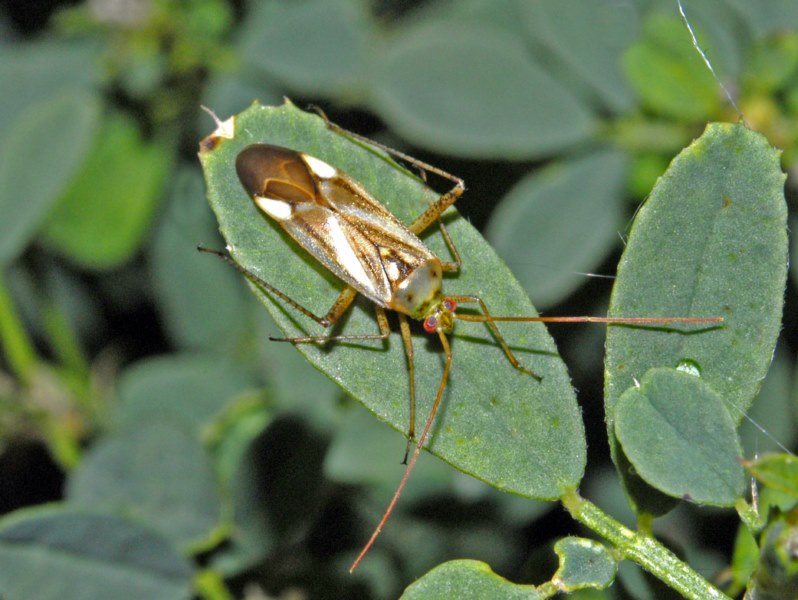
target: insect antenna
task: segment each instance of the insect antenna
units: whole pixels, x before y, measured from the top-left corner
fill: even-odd
[[[396,505],[408,481],[430,431],[440,404],[447,381],[452,359],[451,349],[446,335],[439,329],[438,334],[445,353],[445,362],[443,372],[436,396],[423,430],[415,446],[412,456],[407,464],[402,478],[388,506],[370,538],[350,567],[350,573],[354,571],[372,547]]]
[[[608,317],[586,316],[544,316],[530,317],[498,316],[479,314],[462,314],[458,313],[454,315],[459,320],[471,322],[533,322],[556,323],[582,323],[627,324],[643,324],[698,323],[720,323],[724,321],[723,317]]]

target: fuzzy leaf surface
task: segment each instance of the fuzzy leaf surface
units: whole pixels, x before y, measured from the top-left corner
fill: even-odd
[[[452,337],[453,365],[439,414],[428,445],[429,450],[459,469],[504,490],[531,497],[554,499],[579,482],[584,468],[585,448],[583,425],[567,373],[545,328],[539,324],[500,324],[503,334],[522,362],[544,377],[541,383],[511,367],[493,337],[481,323],[462,323]],[[200,157],[205,173],[209,200],[236,261],[319,315],[326,313],[343,285],[302,250],[277,225],[261,214],[243,189],[235,173],[235,157],[246,146],[260,141],[280,145],[320,158],[344,172],[366,188],[404,222],[409,222],[438,196],[383,155],[331,131],[319,117],[302,112],[287,103],[277,108],[254,105],[231,121],[233,136],[213,136],[203,141]],[[296,347],[309,361],[396,430],[408,431],[408,384],[407,365],[400,336],[395,332],[387,342],[346,343],[321,347],[305,344]],[[464,261],[460,273],[444,281],[445,293],[479,295],[495,315],[535,315],[535,311],[525,293],[483,238],[453,211],[443,217]],[[421,428],[442,376],[443,354],[437,341],[418,334],[414,337],[418,424]],[[260,294],[285,336],[324,334],[318,325],[284,305]],[[378,332],[371,305],[361,301],[334,331],[351,334]],[[433,251],[447,260],[446,246],[438,233],[423,237]]]

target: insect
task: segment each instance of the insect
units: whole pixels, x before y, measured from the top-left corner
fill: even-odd
[[[440,217],[465,191],[463,180],[440,169],[338,127],[325,119],[328,127],[342,136],[389,153],[421,170],[448,180],[453,186],[406,226],[357,182],[333,166],[313,156],[285,147],[262,143],[251,144],[237,154],[235,168],[239,181],[259,211],[277,224],[303,248],[346,286],[326,313],[319,315],[242,266],[227,253],[199,247],[201,251],[216,254],[236,268],[260,289],[276,297],[325,328],[332,328],[349,309],[359,293],[374,305],[379,333],[331,335],[327,334],[273,339],[294,344],[387,340],[391,332],[386,311],[396,312],[408,368],[409,396],[409,414],[404,474],[379,524],[349,570],[354,570],[375,542],[403,491],[428,437],[446,387],[452,362],[452,352],[449,340],[456,320],[485,323],[512,367],[538,381],[543,380],[540,375],[521,364],[502,335],[497,323],[509,321],[522,322],[591,322],[637,324],[718,322],[719,318],[629,318],[493,316],[485,302],[476,295],[444,295],[443,274],[457,272],[461,265],[460,254]],[[416,399],[414,358],[410,319],[420,321],[427,333],[437,337],[444,354],[443,370],[432,405],[420,435],[416,435]],[[451,260],[443,260],[429,249],[418,236],[436,224],[451,255]],[[458,305],[473,305],[477,312],[457,313]]]

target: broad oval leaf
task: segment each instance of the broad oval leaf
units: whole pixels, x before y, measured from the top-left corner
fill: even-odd
[[[208,206],[195,200],[204,192],[204,183],[200,172],[182,165],[173,175],[172,189],[148,250],[152,274],[153,292],[164,328],[174,344],[182,348],[210,350],[221,353],[234,351],[242,342],[251,322],[251,298],[233,271],[219,261],[197,261],[196,243],[201,240],[206,244],[218,244],[220,239],[215,230],[215,219]],[[209,287],[208,281],[216,282]]]
[[[798,26],[798,5],[790,0],[772,0],[768,2],[753,3],[748,0],[728,0],[728,4],[732,6],[734,10],[744,16],[745,23],[752,29],[755,36],[759,38],[775,33],[795,30]]]
[[[673,505],[631,475],[624,454],[616,451],[613,422],[618,398],[651,368],[689,366],[699,371],[703,380],[720,394],[737,424],[756,394],[768,369],[779,330],[787,263],[786,207],[778,153],[764,138],[740,125],[710,124],[704,134],[676,157],[637,215],[620,265],[611,300],[610,316],[665,316],[724,317],[721,327],[682,326],[665,328],[614,326],[608,327],[605,363],[605,406],[613,455],[631,500],[639,509],[659,514]]]
[[[709,71],[696,54],[682,23],[676,16],[666,17],[657,15],[646,20],[643,36],[625,52],[623,63],[628,79],[641,99],[642,104],[655,113],[674,119],[693,121],[705,119],[720,109],[720,97],[717,91],[717,84]]]
[[[710,124],[703,135],[676,157],[637,215],[618,272],[611,301],[610,316],[664,316],[724,317],[720,327],[637,328],[618,326],[608,327],[605,394],[609,419],[621,394],[652,367],[693,364],[704,380],[728,402],[732,419],[738,423],[754,398],[769,367],[780,325],[787,266],[786,204],[783,191],[784,177],[779,164],[779,155],[762,136],[740,125]]]
[[[324,467],[325,476],[332,481],[347,485],[368,485],[371,494],[379,499],[378,504],[383,505],[390,501],[396,487],[395,467],[396,463],[396,448],[401,446],[401,438],[396,432],[386,429],[385,425],[373,419],[371,414],[359,408],[348,413],[347,417],[336,433],[325,456]],[[457,473],[444,463],[434,459],[420,462],[413,472],[413,484],[402,497],[408,503],[418,499],[444,493],[451,489],[453,478]],[[525,498],[526,503],[533,502]]]
[[[453,366],[441,408],[429,442],[431,451],[456,467],[499,488],[527,496],[553,499],[578,483],[584,469],[585,443],[581,417],[566,370],[544,327],[534,324],[500,324],[504,336],[523,363],[544,377],[542,383],[512,368],[484,325],[463,322],[453,337]],[[438,197],[413,177],[373,149],[364,147],[327,128],[323,120],[298,110],[288,103],[276,108],[255,105],[226,123],[226,129],[203,141],[200,155],[208,187],[208,195],[232,254],[239,263],[318,314],[326,313],[343,285],[291,241],[277,226],[260,214],[243,189],[235,173],[235,157],[246,146],[257,141],[278,144],[313,155],[346,172],[407,223]],[[408,381],[406,361],[400,336],[395,332],[387,343],[373,342],[338,344],[322,348],[307,344],[296,346],[308,360],[395,429],[406,433],[408,425]],[[444,218],[464,263],[460,273],[444,282],[449,293],[481,295],[494,315],[534,315],[534,310],[525,293],[487,243],[471,226],[452,212]],[[435,340],[417,337],[415,344],[416,383],[419,425],[427,415],[441,379],[443,356]],[[259,294],[286,336],[324,334],[317,325],[286,305]],[[336,330],[346,335],[378,332],[369,304],[361,301]],[[438,234],[426,237],[433,251],[446,258],[446,247]]]
[[[241,43],[244,58],[249,64],[261,69],[295,89],[311,94],[318,94],[320,90],[332,93],[347,91],[359,81],[367,54],[369,37],[373,26],[360,3],[349,0],[313,0],[299,3],[252,3],[253,10],[245,23]]]
[[[614,112],[628,111],[635,105],[635,98],[620,65],[620,57],[626,46],[634,40],[639,30],[639,9],[632,5],[600,2],[592,3],[579,0],[540,0],[533,2],[520,3],[524,24],[535,43],[543,45],[563,63],[583,85],[589,86],[592,93],[596,94],[604,106]]]
[[[88,91],[94,89],[101,77],[102,69],[98,68],[102,57],[103,47],[99,40],[86,36],[74,36],[75,39],[65,40],[63,36],[41,36],[32,41],[21,43],[19,39],[12,43],[8,34],[3,40],[3,59],[0,63],[0,80],[3,86],[3,92],[0,96],[0,137],[4,137],[26,111],[43,100],[57,97],[66,90],[82,89]]]
[[[269,507],[263,497],[265,488],[272,487],[273,478],[268,486],[264,485],[262,470],[257,467],[264,454],[262,445],[259,441],[272,419],[272,413],[262,400],[249,401],[244,400],[235,405],[219,419],[210,437],[213,448],[213,456],[219,478],[223,483],[230,503],[229,514],[232,530],[223,547],[213,554],[211,565],[226,576],[239,574],[245,569],[261,561],[273,550],[274,542],[279,536],[270,518]],[[308,488],[303,489],[308,496]]]
[[[66,494],[69,504],[86,509],[134,518],[156,530],[184,550],[196,550],[211,541],[215,529],[220,526],[222,505],[216,479],[207,455],[197,439],[183,428],[167,421],[142,424],[136,428],[107,437],[91,448],[77,469],[69,477]]]
[[[584,140],[593,132],[593,119],[586,107],[533,60],[521,39],[494,28],[473,24],[444,21],[425,24],[398,37],[387,50],[376,58],[372,67],[374,82],[370,104],[396,131],[419,146],[464,157],[529,158],[547,155]]]
[[[107,118],[82,166],[50,213],[42,233],[44,242],[86,269],[112,269],[129,259],[142,243],[148,231],[149,224],[161,198],[172,159],[172,151],[165,139],[144,142],[133,119],[120,114]]]
[[[688,498],[694,502],[731,506],[741,494],[744,486],[743,470],[740,464],[741,449],[734,422],[725,407],[721,398],[699,377],[673,369],[651,369],[642,379],[639,387],[632,387],[621,396],[615,411],[615,433],[637,474],[655,488],[673,497]]]
[[[47,600],[104,600],[108,598],[146,598],[150,600],[170,600],[189,599],[192,594],[193,566],[172,544],[145,527],[120,518],[58,507],[45,507],[13,513],[0,521],[0,593],[7,598]]]
[[[22,252],[52,205],[57,200],[84,159],[90,147],[100,115],[100,106],[96,94],[82,89],[65,88],[55,95],[31,105],[8,130],[0,154],[0,265],[9,262]]]
[[[243,370],[213,354],[175,354],[142,360],[125,369],[119,381],[119,405],[116,412],[116,421],[122,428],[135,428],[153,420],[170,421],[194,432],[199,438],[210,424],[234,402],[234,398],[254,386],[254,380]]]
[[[617,242],[617,232],[623,225],[624,189],[628,160],[625,154],[607,149],[594,152],[586,156],[556,164],[526,176],[505,196],[492,214],[485,233],[501,257],[505,260],[540,307],[551,306],[584,283],[584,277],[578,274],[593,270],[601,264]]]
[[[607,547],[598,541],[574,536],[569,536],[559,540],[555,544],[554,549],[560,560],[560,565],[553,579],[559,589],[565,592],[571,592],[582,589],[605,589],[613,583],[617,570],[617,562]]]
[[[479,600],[487,598],[501,598],[507,600],[536,600],[541,598],[534,586],[514,584],[493,572],[488,565],[483,562],[472,560],[457,560],[444,563],[426,574],[407,588],[401,596],[401,600],[432,600],[436,599],[447,600],[454,598],[461,600]]]

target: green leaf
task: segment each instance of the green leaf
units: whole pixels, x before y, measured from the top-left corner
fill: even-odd
[[[522,16],[523,5],[515,0],[497,0],[488,3],[481,0],[467,0],[459,2],[426,4],[413,12],[401,22],[401,26],[436,19],[463,21],[502,30],[522,38],[526,33],[524,20]]]
[[[381,507],[388,503],[394,492],[402,470],[397,457],[401,458],[406,439],[395,432],[387,429],[385,425],[374,420],[370,414],[359,408],[350,412],[336,433],[325,456],[324,471],[327,478],[340,484],[369,486],[372,496],[378,497]],[[428,460],[420,462],[413,473],[413,484],[402,497],[406,503],[436,494],[442,494],[450,489],[455,472],[439,460]]]
[[[594,540],[571,536],[558,540],[555,544],[554,549],[560,560],[560,565],[553,579],[557,584],[558,589],[568,593],[582,589],[605,589],[613,583],[617,569],[617,563],[606,546]]]
[[[172,191],[149,248],[153,278],[153,289],[164,327],[173,342],[183,348],[231,353],[237,349],[250,326],[253,303],[243,284],[233,271],[219,261],[200,254],[196,249],[198,242],[208,246],[222,246],[214,226],[214,217],[207,204],[197,201],[204,193],[201,172],[181,166],[174,175]]]
[[[748,527],[741,523],[737,531],[730,568],[733,588],[725,590],[731,595],[734,596],[738,595],[739,591],[744,590],[747,583],[751,578],[756,568],[759,556],[759,550],[757,542]],[[738,593],[734,593],[736,589]]]
[[[78,507],[133,518],[156,530],[181,548],[190,549],[209,542],[221,518],[221,503],[213,471],[204,450],[197,440],[183,429],[168,422],[150,422],[128,431],[106,437],[91,448],[76,471],[72,473],[67,483],[66,495],[69,503]]]
[[[763,484],[798,498],[798,457],[787,454],[769,454],[745,463],[746,469]]]
[[[746,90],[746,94],[755,97],[760,94],[767,95],[775,95],[792,86],[793,77],[798,71],[798,35],[793,34],[764,39],[751,48],[746,62],[745,69],[741,77],[741,84]],[[759,103],[764,99],[758,98]],[[766,102],[772,102],[769,98]]]
[[[146,598],[152,600],[176,600],[191,597],[192,566],[172,545],[149,529],[116,517],[60,508],[53,506],[13,513],[0,521],[0,594],[8,598],[35,598],[39,600],[105,600],[109,598]]]
[[[142,243],[157,205],[162,196],[167,176],[171,168],[172,152],[169,144],[164,140],[144,142],[133,119],[120,114],[107,118],[81,169],[50,214],[43,232],[43,241],[81,266],[91,269],[110,269],[129,259]]]
[[[8,263],[23,251],[52,205],[63,192],[72,177],[82,163],[90,147],[100,114],[99,102],[95,94],[79,89],[64,89],[60,93],[31,105],[8,130],[0,154],[0,264]]]
[[[623,225],[624,187],[628,161],[625,154],[609,150],[600,150],[586,156],[556,164],[526,176],[504,197],[493,213],[484,234],[494,246],[498,254],[506,261],[525,288],[531,292],[538,307],[552,306],[583,283],[584,278],[576,274],[594,270],[604,261],[617,242],[617,232]],[[590,182],[588,194],[584,182]],[[561,234],[567,228],[569,236]]]
[[[679,498],[688,498],[694,502],[731,506],[741,494],[744,486],[743,470],[740,464],[741,449],[734,422],[728,413],[721,398],[699,377],[672,369],[651,369],[643,378],[639,387],[630,388],[620,398],[615,410],[615,433],[637,474],[648,483],[664,493]]]
[[[119,425],[126,428],[137,427],[148,421],[167,420],[194,431],[198,437],[209,424],[233,402],[235,396],[255,385],[249,375],[215,355],[172,354],[167,356],[151,358],[135,363],[124,371],[119,382],[119,405],[115,416]]]
[[[265,432],[250,439],[246,448],[239,446],[241,458],[230,480],[230,495],[232,499],[234,527],[227,549],[214,557],[214,565],[228,573],[234,573],[261,561],[279,542],[294,541],[306,536],[318,519],[329,496],[322,474],[322,462],[326,443],[296,419],[280,419],[273,422]],[[258,426],[257,421],[251,422],[244,426],[253,434]]]
[[[790,0],[764,0],[753,2],[749,0],[727,0],[728,4],[732,6],[744,16],[746,24],[753,29],[753,33],[758,37],[762,37],[775,33],[794,31],[798,28],[798,4]]]
[[[2,45],[3,59],[0,63],[0,80],[3,84],[0,90],[0,137],[5,137],[11,128],[27,110],[39,103],[60,96],[65,90],[92,89],[99,78],[100,69],[96,68],[101,54],[101,46],[87,37],[67,41],[40,36],[33,43],[8,43]],[[10,35],[4,38],[10,40]]]
[[[554,499],[578,483],[584,467],[585,451],[581,418],[566,371],[544,327],[533,324],[500,324],[503,334],[522,362],[544,377],[542,383],[512,368],[483,324],[462,323],[453,337],[453,367],[429,445],[431,451],[456,467],[501,489],[532,497]],[[254,106],[227,123],[235,128],[235,137],[205,139],[200,156],[205,171],[209,197],[233,256],[238,262],[318,314],[325,314],[342,286],[255,208],[237,179],[234,166],[236,154],[253,142],[270,142],[306,152],[342,169],[375,195],[406,223],[437,197],[430,190],[372,149],[365,148],[328,129],[323,120],[286,105],[276,108]],[[296,347],[308,360],[395,429],[407,432],[409,381],[401,337],[395,332],[387,343],[338,344],[325,349],[304,343]],[[472,227],[452,213],[445,219],[464,263],[461,272],[444,283],[450,293],[481,295],[494,315],[531,315],[535,312],[524,292],[501,261]],[[443,355],[437,343],[426,338],[415,342],[416,383],[419,424],[425,419],[441,379]],[[289,307],[259,294],[286,336],[324,333],[319,327]],[[377,332],[371,306],[360,302],[341,327],[342,334]],[[426,238],[434,252],[447,257],[445,245],[436,233]]]
[[[692,121],[706,119],[717,112],[720,107],[720,97],[717,90],[717,84],[694,47],[682,21],[675,16],[666,17],[657,15],[645,21],[643,35],[625,54],[623,64],[628,78],[644,105],[653,112],[674,119]]]
[[[401,600],[422,600],[446,599],[472,600],[490,598],[534,600],[542,598],[533,586],[514,584],[494,573],[486,563],[472,560],[457,560],[444,563],[426,574],[408,587],[401,596]]]
[[[255,8],[245,24],[240,43],[245,60],[297,91],[310,94],[329,93],[349,93],[359,82],[367,55],[372,26],[361,4],[350,0],[311,0],[299,3],[263,3]]]
[[[750,24],[741,22],[740,15],[729,8],[729,0],[681,0],[683,9],[695,34],[703,50],[707,53],[715,71],[723,81],[733,81],[739,75],[745,55],[748,51],[750,43],[748,28]],[[682,21],[682,39],[684,45],[693,45],[692,37]],[[662,8],[671,15],[681,18],[677,5],[676,10],[666,3]],[[693,61],[703,62],[698,52],[693,46]],[[755,4],[764,4],[760,0],[756,0]],[[721,99],[723,94],[716,94]]]
[[[526,159],[549,155],[583,141],[593,133],[594,122],[586,107],[533,60],[521,39],[483,24],[455,23],[441,20],[406,30],[375,58],[372,67],[374,85],[368,104],[400,134],[419,146],[461,157]]]
[[[598,96],[599,100],[613,112],[627,111],[634,106],[635,98],[620,65],[620,58],[624,48],[635,39],[640,28],[638,10],[633,6],[599,2],[592,3],[570,0],[540,0],[521,3],[524,24],[537,44],[541,44],[571,70],[581,85],[589,86],[589,91]]]
[[[232,530],[224,546],[214,553],[212,561],[213,568],[227,575],[234,575],[260,561],[272,550],[276,534],[269,521],[268,509],[263,500],[264,492],[263,477],[255,467],[263,457],[261,444],[255,443],[272,420],[273,415],[263,400],[263,395],[255,397],[243,398],[217,419],[209,440],[217,474],[224,486],[231,505]],[[273,487],[274,480],[270,480],[268,487]]]
[[[616,405],[621,395],[654,366],[683,367],[698,371],[703,381],[719,393],[736,424],[749,407],[769,367],[780,325],[787,261],[786,208],[778,153],[763,137],[739,125],[710,124],[703,135],[676,157],[636,217],[618,272],[609,314],[615,317],[724,317],[722,326],[608,327],[607,339],[605,397],[611,444]],[[614,458],[628,490],[633,481],[623,455],[614,451]],[[646,500],[644,510],[660,510]],[[633,501],[642,502],[641,491],[636,490]]]
[[[260,315],[254,324],[259,334],[258,353],[255,357],[258,365],[262,365],[264,378],[273,392],[270,399],[275,410],[283,414],[293,414],[299,416],[319,432],[331,432],[339,425],[342,410],[340,405],[342,390],[320,372],[314,369],[308,369],[308,363],[299,352],[285,352],[285,345],[268,339],[268,335],[278,334],[279,330],[271,316],[259,306]]]

